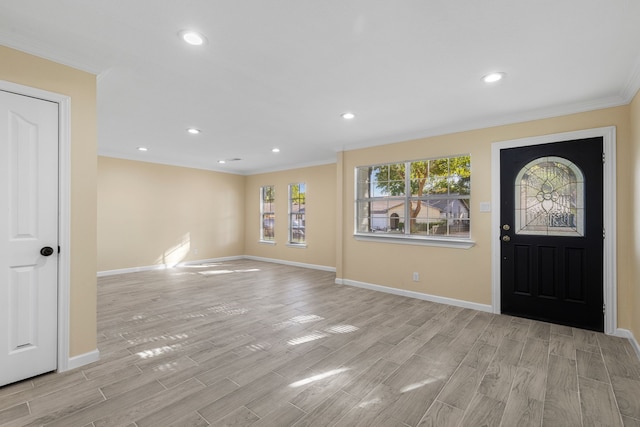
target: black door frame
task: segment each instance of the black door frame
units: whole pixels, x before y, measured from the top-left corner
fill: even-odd
[[[603,167],[603,221],[605,235],[603,257],[603,298],[606,309],[604,319],[604,330],[606,334],[624,336],[624,332],[617,329],[617,316],[616,259],[616,191],[616,128],[613,126],[561,133],[496,142],[492,144],[492,174],[491,231],[490,235],[492,240],[492,309],[494,313],[501,313],[501,267],[500,224],[500,151],[505,149],[596,137],[602,137],[605,160]]]

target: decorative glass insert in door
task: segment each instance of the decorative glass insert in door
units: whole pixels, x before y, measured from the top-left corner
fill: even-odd
[[[515,234],[532,235],[569,236],[584,236],[584,176],[580,168],[570,161],[560,157],[542,157],[532,161],[522,168],[515,179]]]

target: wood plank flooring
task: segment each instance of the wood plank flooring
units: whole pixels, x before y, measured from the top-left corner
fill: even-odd
[[[578,329],[470,310],[335,284],[333,273],[245,260],[99,278],[98,291],[99,362],[61,374],[49,374],[0,388],[0,425],[5,426],[255,426],[624,426],[640,426],[640,362],[627,340]]]

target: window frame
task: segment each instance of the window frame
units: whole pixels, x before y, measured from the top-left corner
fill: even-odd
[[[306,234],[306,208],[307,186],[305,182],[299,182],[295,183],[288,184],[288,240],[287,245],[294,247],[306,247],[307,243]],[[292,191],[293,187],[298,185],[298,197],[300,194],[300,186],[303,186],[304,190],[303,194],[304,202],[304,212],[300,213],[300,211],[294,211],[293,207],[294,203]],[[302,229],[302,241],[296,240],[294,238],[294,224],[299,224],[295,226],[299,234]],[[299,225],[300,218],[294,219],[294,216],[302,217],[302,226]],[[296,200],[300,200],[299,196]]]
[[[275,185],[265,185],[260,187],[260,203],[260,232],[259,241],[262,243],[275,244],[275,224],[276,220],[275,215],[275,202],[276,198],[275,191]],[[265,219],[265,215],[268,215],[271,214],[273,223],[272,226],[273,236],[265,238],[265,228],[264,224]],[[272,194],[272,198],[270,204],[272,210],[269,211],[265,210],[265,191],[270,187]]]
[[[468,249],[476,244],[471,237],[471,163],[469,166],[469,189],[468,194],[449,194],[413,195],[411,189],[411,165],[417,163],[438,160],[445,160],[468,156],[470,164],[470,154],[451,155],[411,160],[356,166],[354,170],[354,231],[353,235],[356,240],[416,245],[439,246]],[[398,232],[377,232],[372,229],[371,222],[368,226],[369,231],[361,231],[359,220],[363,219],[360,211],[362,203],[381,202],[391,203],[400,201],[403,205],[403,215],[404,223],[408,223],[411,219],[410,210],[410,203],[418,201],[423,202],[431,200],[463,200],[467,200],[467,211],[468,215],[465,219],[469,225],[469,232],[468,237],[434,234],[411,234],[411,227],[405,227]],[[371,192],[371,181],[363,188],[360,171],[378,167],[391,166],[394,165],[404,165],[404,194],[365,197],[362,191]],[[453,176],[449,171],[445,178],[448,182]],[[372,217],[370,213],[367,217],[370,221]],[[389,182],[395,182],[389,176]]]

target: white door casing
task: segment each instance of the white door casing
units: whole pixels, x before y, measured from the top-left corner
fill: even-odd
[[[2,272],[0,279],[0,385],[12,382],[56,369],[59,352],[58,337],[58,245],[59,214],[58,173],[59,104],[10,92],[0,91],[0,268]],[[44,246],[52,247],[51,256],[43,256],[40,252]]]

